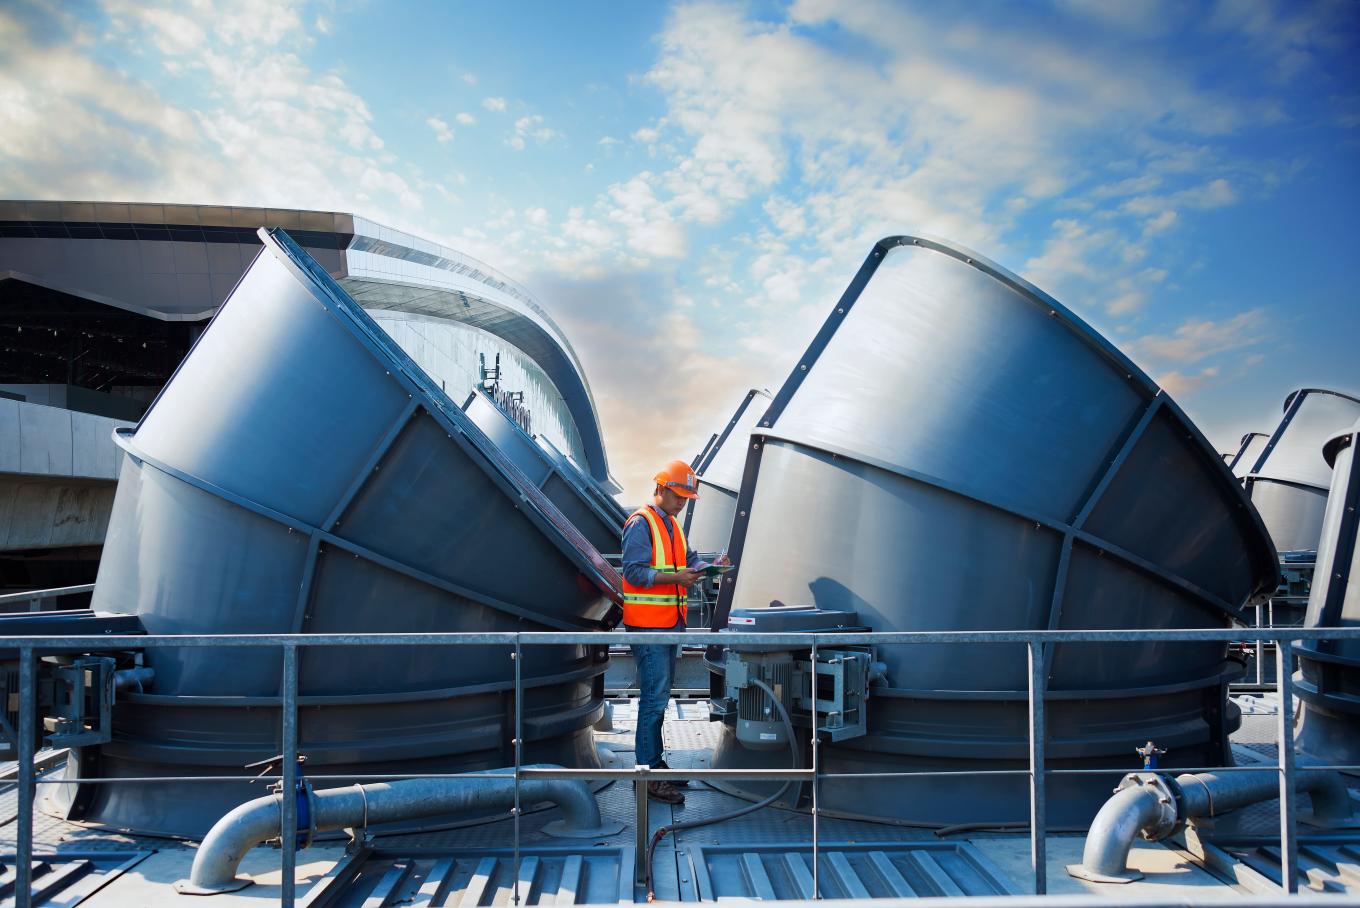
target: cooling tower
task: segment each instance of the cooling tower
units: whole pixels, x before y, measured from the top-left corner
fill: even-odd
[[[463,410],[471,420],[524,475],[535,486],[560,510],[597,550],[611,553],[619,550],[623,523],[620,509],[616,504],[612,509],[603,503],[584,481],[583,473],[556,459],[499,406],[494,399],[481,390],[474,390],[464,403]]]
[[[619,577],[546,496],[285,233],[261,231],[264,248],[140,424],[117,438],[126,454],[93,600],[94,609],[138,616],[150,634],[397,632],[412,633],[603,629],[617,615]],[[264,790],[244,781],[246,764],[280,753],[281,652],[264,649],[147,649],[155,680],[148,692],[119,695],[111,743],[75,752],[66,771],[94,778],[241,775],[243,782],[65,785],[54,806],[73,817],[150,832],[198,836],[227,811]],[[309,774],[461,771],[513,764],[513,664],[507,647],[308,648],[299,652],[299,746]],[[596,766],[590,726],[602,714],[605,655],[589,647],[567,645],[524,649],[524,761]]]
[[[746,459],[746,441],[771,400],[768,392],[751,388],[747,393],[734,414],[721,431],[712,438],[699,458],[695,469],[701,498],[689,505],[685,518],[685,532],[692,548],[697,552],[717,552],[728,547],[733,522],[736,512],[736,500]]]
[[[730,550],[738,569],[722,587],[717,625],[735,610],[784,605],[855,611],[858,623],[882,632],[1227,627],[1246,602],[1275,588],[1277,564],[1266,533],[1233,474],[1179,407],[1120,351],[1043,291],[964,248],[925,238],[893,237],[878,243],[749,438]],[[1241,671],[1221,643],[1130,642],[1093,645],[1059,643],[1047,649],[1048,768],[1110,768],[1112,773],[1049,778],[1050,823],[1085,824],[1123,771],[1140,766],[1133,749],[1151,739],[1168,751],[1163,766],[1221,765],[1230,761],[1228,738],[1240,716],[1226,698],[1226,684]],[[821,766],[829,773],[1027,769],[1027,660],[1023,645],[969,644],[878,647],[887,678],[870,689],[867,734],[821,746]],[[1020,775],[823,780],[819,804],[829,811],[924,825],[1026,821],[1028,780]],[[770,765],[772,752],[745,750],[728,725],[714,758],[715,767]]]
[[[1322,454],[1323,446],[1330,439],[1349,428],[1360,416],[1360,400],[1336,391],[1305,388],[1292,393],[1285,399],[1283,419],[1258,457],[1249,466],[1245,482],[1249,496],[1264,522],[1276,549],[1279,553],[1317,550],[1332,472]]]
[[[1267,433],[1251,432],[1242,436],[1239,448],[1229,461],[1229,469],[1240,478],[1245,477],[1258,458],[1261,452],[1269,442],[1270,437]]]
[[[1322,765],[1360,765],[1360,640],[1308,640],[1294,645],[1301,671],[1295,676],[1296,691],[1303,704],[1298,716],[1295,739],[1300,752]],[[1357,546],[1357,526],[1360,522],[1360,458],[1355,457],[1360,430],[1360,422],[1328,441],[1324,453],[1333,470],[1305,622],[1308,627],[1360,627],[1360,583],[1355,579],[1360,571],[1360,550]]]

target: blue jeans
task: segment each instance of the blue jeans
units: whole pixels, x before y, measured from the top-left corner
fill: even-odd
[[[662,757],[663,750],[662,731],[666,708],[670,699],[678,647],[674,645],[634,644],[630,646],[637,666],[639,697],[635,735],[635,757],[637,765],[655,766]],[[672,628],[626,628],[631,631],[684,632],[683,621]]]

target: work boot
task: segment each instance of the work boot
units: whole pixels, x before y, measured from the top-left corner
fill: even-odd
[[[659,770],[670,770],[671,768],[664,759],[659,759],[653,768]],[[677,788],[683,788],[689,786],[689,780],[671,780],[671,784]]]
[[[669,781],[660,780],[648,782],[648,795],[652,798],[673,805],[683,804],[685,800],[684,795]]]

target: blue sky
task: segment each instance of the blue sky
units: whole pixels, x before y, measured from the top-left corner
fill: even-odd
[[[1040,285],[1096,326],[1159,380],[1225,451],[1244,430],[1272,430],[1288,390],[1311,384],[1360,392],[1354,344],[1360,335],[1360,228],[1360,4],[1294,2],[833,3],[645,3],[143,2],[4,3],[0,16],[0,197],[97,198],[348,210],[444,242],[508,272],[535,291],[573,337],[599,402],[614,472],[636,496],[659,461],[692,455],[752,385],[776,388],[876,238],[926,231],[967,245]]]

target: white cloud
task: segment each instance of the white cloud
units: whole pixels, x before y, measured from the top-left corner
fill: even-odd
[[[1268,340],[1267,319],[1264,310],[1257,308],[1217,321],[1200,318],[1192,318],[1185,321],[1170,334],[1150,334],[1135,340],[1129,347],[1138,355],[1145,356],[1155,362],[1180,365],[1195,364],[1213,356],[1254,346]]]
[[[474,125],[476,121],[474,116],[470,113],[466,112],[459,112],[455,117],[456,122],[461,125],[468,126]]]
[[[556,131],[545,126],[543,117],[539,115],[530,115],[518,118],[514,124],[514,133],[506,140],[506,144],[516,150],[524,150],[528,141],[532,140],[541,145],[549,141],[558,135]]]
[[[1147,237],[1154,236],[1167,230],[1174,225],[1178,218],[1177,212],[1169,209],[1163,209],[1158,214],[1144,222],[1143,235]]]
[[[507,108],[507,103],[505,99],[500,97],[485,97],[482,102],[483,107],[490,111],[497,112],[504,112]]]
[[[1218,178],[1166,195],[1146,195],[1133,197],[1124,203],[1124,209],[1136,215],[1145,216],[1156,214],[1161,217],[1165,212],[1183,208],[1203,210],[1217,208],[1232,204],[1240,199],[1238,193],[1227,179]]]
[[[0,8],[0,42],[9,50],[0,60],[0,135],[0,167],[7,196],[105,198],[307,208],[363,209],[370,216],[399,223],[423,204],[408,177],[394,168],[365,103],[337,73],[312,71],[291,49],[307,43],[298,6],[288,2],[157,4],[108,0],[109,31],[97,34],[81,20],[53,13],[39,26],[53,43],[35,41],[20,21]],[[98,39],[113,56],[141,54],[175,72],[176,85],[197,98],[192,107],[171,102],[149,85],[97,61],[86,49]]]
[[[1107,303],[1105,309],[1111,316],[1120,316],[1129,314],[1141,308],[1147,299],[1144,293],[1134,290],[1128,290]]]
[[[478,81],[477,77],[473,74],[469,72],[465,72],[460,77],[461,81],[469,85],[476,85]]]
[[[446,143],[450,141],[454,138],[454,134],[448,123],[437,117],[428,117],[425,122],[434,133],[437,140],[441,143]]]

